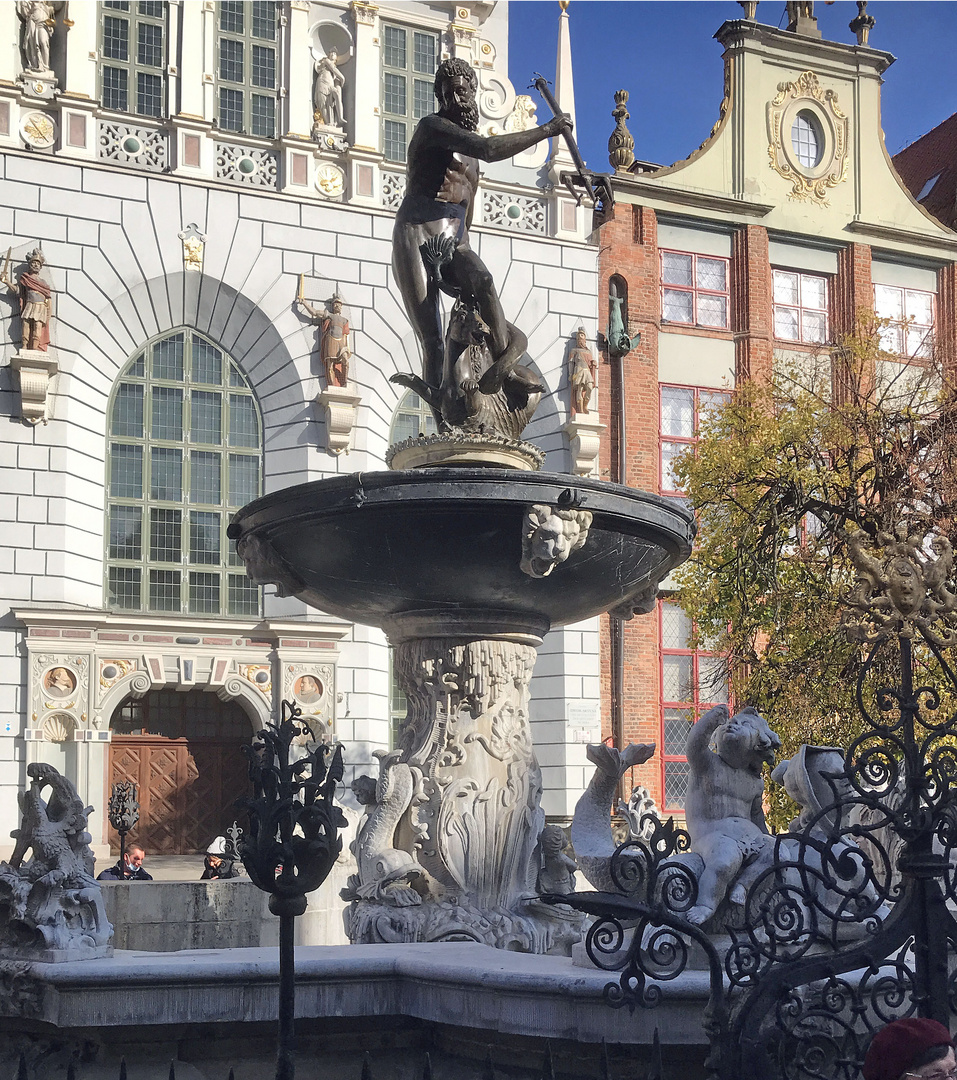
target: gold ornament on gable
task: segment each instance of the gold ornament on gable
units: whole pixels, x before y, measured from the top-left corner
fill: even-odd
[[[789,198],[798,201],[810,201],[822,206],[829,206],[828,192],[847,179],[849,161],[848,142],[848,118],[840,107],[836,91],[822,87],[817,76],[811,71],[805,71],[793,82],[783,82],[778,85],[778,94],[767,104],[768,150],[771,168],[792,185]],[[814,166],[808,166],[799,160],[792,144],[791,129],[795,119],[803,112],[813,116],[822,141],[820,159]]]

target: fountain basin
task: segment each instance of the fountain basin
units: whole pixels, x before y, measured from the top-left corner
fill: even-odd
[[[635,599],[688,557],[695,530],[692,512],[681,502],[605,482],[563,474],[517,472],[506,468],[443,468],[350,474],[283,489],[253,502],[236,512],[228,535],[239,542],[252,580],[274,583],[314,607],[352,621],[384,628],[394,642],[438,634],[498,635],[540,637],[551,628],[585,619]],[[545,577],[532,577],[521,569],[524,520],[532,504],[586,510],[593,514],[585,543]]]

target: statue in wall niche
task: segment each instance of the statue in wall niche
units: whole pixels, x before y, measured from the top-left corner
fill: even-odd
[[[25,71],[40,74],[50,74],[50,48],[54,27],[55,5],[47,0],[17,0],[17,13],[22,21],[21,44]]]
[[[587,348],[585,328],[579,328],[576,333],[576,345],[570,350],[568,358],[569,384],[571,391],[571,415],[588,414],[591,395],[594,389],[597,370],[596,363],[591,351]]]
[[[320,353],[328,386],[344,388],[348,386],[349,364],[352,355],[350,347],[350,327],[348,319],[343,313],[343,298],[337,291],[332,298],[328,307],[321,310],[314,307],[305,299],[302,290],[302,278],[300,278],[300,291],[297,301],[301,308],[319,323],[320,331]]]
[[[764,792],[763,765],[774,763],[775,752],[781,745],[780,739],[755,709],[747,706],[732,717],[723,703],[706,712],[691,729],[686,750],[690,775],[685,814],[693,852],[703,860],[703,869],[699,875],[697,904],[687,913],[688,920],[700,926],[713,916],[725,897],[735,904],[744,903],[748,888],[773,860],[775,840],[767,828],[762,805]]]
[[[328,53],[315,63],[314,106],[316,123],[344,129],[344,112],[342,91],[346,81],[338,66],[347,62],[350,56],[349,52],[340,60],[336,49],[330,49]]]
[[[12,832],[15,848],[9,862],[0,863],[0,947],[24,958],[51,962],[109,955],[113,929],[105,914],[101,888],[93,876],[95,859],[90,848],[91,836],[85,829],[92,807],[84,807],[72,783],[47,763],[31,763],[26,767],[31,786],[18,797],[21,814],[20,827]],[[41,796],[46,787],[52,789],[47,801]]]
[[[543,578],[551,574],[554,569],[568,559],[571,554],[583,547],[587,539],[593,516],[591,512],[585,510],[556,508],[542,504],[533,504],[527,511],[523,528],[521,570],[530,577]]]
[[[27,269],[14,280],[11,274],[11,248],[8,251],[0,281],[7,286],[8,290],[19,298],[22,333],[22,346],[23,350],[47,352],[50,344],[50,324],[52,313],[52,285],[42,274],[46,259],[39,247],[26,255]]]
[[[518,364],[528,344],[523,334],[507,321],[490,272],[469,244],[469,231],[479,179],[478,161],[503,161],[545,139],[571,130],[571,119],[564,114],[532,129],[487,137],[478,134],[477,76],[469,64],[455,57],[440,64],[433,84],[440,109],[420,120],[409,144],[406,192],[396,217],[393,235],[393,268],[408,316],[422,350],[422,376],[398,374],[392,380],[415,390],[430,405],[441,431],[460,429],[495,431],[515,438],[508,424],[503,432],[500,421],[527,407],[531,398],[543,390],[534,373]],[[448,334],[443,333],[440,296],[443,291],[456,298]],[[485,409],[482,398],[499,398],[498,410]],[[477,362],[480,350],[486,350],[487,358]]]

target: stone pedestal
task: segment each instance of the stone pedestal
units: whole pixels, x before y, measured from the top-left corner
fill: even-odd
[[[49,407],[48,400],[52,377],[58,373],[58,362],[51,353],[35,350],[22,349],[10,358],[10,368],[18,374],[21,400],[21,418],[33,424],[41,422],[46,424],[49,418]]]
[[[600,447],[600,438],[607,425],[601,423],[596,414],[585,413],[576,415],[563,426],[572,456],[572,471],[577,475],[592,475],[596,469]]]
[[[325,413],[327,433],[327,448],[331,453],[338,454],[349,449],[353,429],[355,425],[358,406],[361,400],[360,396],[348,387],[329,386],[318,395],[316,402]]]
[[[352,942],[475,941],[515,951],[566,953],[581,936],[583,920],[577,913],[551,908],[534,900],[541,859],[539,840],[546,819],[541,807],[542,781],[529,726],[529,685],[541,638],[528,628],[485,637],[456,637],[463,626],[447,626],[448,635],[400,640],[395,646],[394,671],[410,705],[396,751],[382,757],[376,796],[354,845],[359,872],[343,895],[353,900],[347,923]]]

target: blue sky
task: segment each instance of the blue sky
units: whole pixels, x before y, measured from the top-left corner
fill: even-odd
[[[576,134],[585,160],[595,171],[608,171],[607,140],[613,129],[614,90],[629,90],[630,129],[638,158],[668,165],[689,155],[708,135],[718,116],[723,77],[722,48],[712,36],[724,21],[743,17],[742,8],[734,1],[574,0],[569,4],[577,111]],[[878,20],[868,46],[891,53],[898,59],[886,73],[883,91],[883,123],[888,150],[892,155],[957,111],[957,4],[951,0],[899,2],[895,0],[871,0],[867,10]],[[554,80],[559,10],[558,0],[509,0],[509,75],[518,93],[529,92],[539,104],[538,122],[548,119],[549,110],[534,91],[525,91],[537,71]],[[850,44],[856,40],[847,25],[857,13],[856,2],[840,1],[814,4],[824,38]],[[761,0],[756,20],[766,24],[786,26],[784,0]]]

